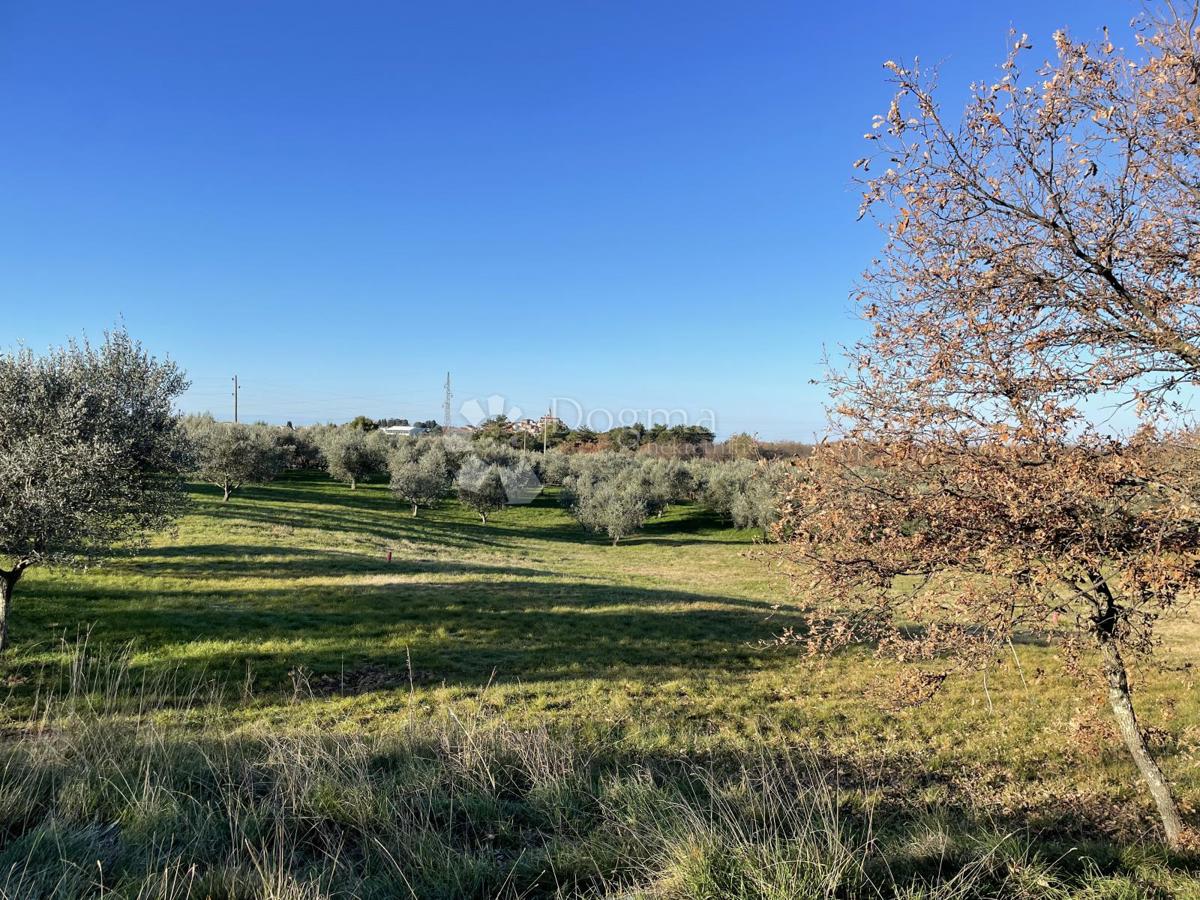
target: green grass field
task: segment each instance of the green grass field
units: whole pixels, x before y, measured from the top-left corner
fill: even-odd
[[[377,483],[355,490],[306,473],[242,493],[223,505],[216,490],[197,485],[192,514],[133,556],[84,572],[31,571],[15,594],[12,653],[3,663],[0,896],[595,896],[750,897],[863,896],[1200,896],[1194,860],[1164,857],[1155,844],[1152,811],[1124,754],[1114,746],[1103,698],[1069,678],[1047,648],[1023,643],[991,673],[955,683],[928,707],[888,712],[880,692],[893,669],[864,652],[821,663],[759,645],[799,620],[800,603],[752,534],[727,529],[701,508],[675,508],[617,547],[581,531],[547,493],[530,507],[510,508],[485,525],[450,500],[414,518]],[[1162,666],[1137,673],[1137,703],[1194,822],[1200,794],[1200,701],[1194,683],[1195,618],[1171,622]],[[834,842],[851,861],[830,888]],[[279,821],[259,823],[250,812],[261,801]],[[290,769],[279,761],[290,752],[303,760]],[[815,865],[827,880],[805,881]]]

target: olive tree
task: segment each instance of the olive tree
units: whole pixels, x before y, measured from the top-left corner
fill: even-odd
[[[615,547],[622,538],[642,528],[649,513],[649,496],[644,480],[633,472],[599,482],[575,504],[574,512],[580,523],[590,530],[606,533]]]
[[[305,427],[295,428],[289,426],[273,429],[272,438],[284,454],[287,469],[301,470],[323,468],[325,464],[314,429]]]
[[[393,494],[400,500],[411,505],[413,517],[417,516],[419,507],[433,505],[445,493],[450,483],[450,469],[446,454],[439,444],[430,444],[426,449],[418,442],[411,442],[400,447],[389,456],[390,486]]]
[[[733,521],[735,504],[746,489],[755,472],[755,464],[749,459],[737,459],[724,462],[705,462],[696,464],[697,479],[701,482],[700,495],[704,503],[724,518]]]
[[[734,496],[729,511],[730,517],[737,528],[761,528],[764,536],[770,538],[772,526],[778,521],[780,514],[780,498],[791,467],[778,462],[761,462],[755,466],[753,473],[742,483],[740,491]]]
[[[186,421],[186,429],[191,445],[196,475],[222,489],[222,502],[227,502],[232,494],[246,484],[265,483],[273,480],[288,463],[288,448],[278,441],[276,433],[267,426],[215,421],[210,415],[189,417]]]
[[[641,466],[641,474],[646,486],[649,512],[660,518],[671,504],[683,503],[690,498],[695,488],[695,484],[689,467],[676,459],[662,458],[643,459]]]
[[[575,455],[569,458],[568,473],[560,477],[563,490],[561,497],[563,503],[569,507],[574,506],[600,484],[626,473],[638,465],[635,457],[628,453],[600,452],[592,454]]]
[[[349,484],[351,490],[356,489],[358,482],[386,471],[387,444],[383,435],[377,431],[369,431],[349,426],[343,426],[329,431],[323,436],[322,452],[325,458],[329,474],[335,479]]]
[[[550,448],[538,462],[538,469],[539,475],[543,482],[554,485],[562,485],[564,479],[571,474],[571,466],[572,456],[561,450]]]
[[[494,464],[487,464],[476,458],[467,458],[457,476],[457,494],[460,501],[478,514],[482,523],[486,525],[489,515],[504,508],[508,502],[508,496],[504,484],[502,468]]]
[[[29,567],[40,564],[70,564],[111,554],[114,548],[169,525],[179,514],[186,499],[182,474],[186,466],[186,443],[174,404],[188,384],[175,362],[156,360],[122,330],[108,334],[98,347],[82,341],[38,356],[26,349],[0,356],[0,557],[0,651],[7,647],[9,618],[15,586]]]

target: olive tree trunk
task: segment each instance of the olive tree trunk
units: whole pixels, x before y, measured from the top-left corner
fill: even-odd
[[[1100,640],[1102,663],[1108,686],[1109,700],[1124,743],[1148,788],[1154,800],[1163,825],[1167,844],[1175,849],[1184,843],[1185,830],[1176,799],[1162,771],[1151,754],[1135,714],[1126,668],[1118,646],[1110,636],[1102,634]]]
[[[417,517],[418,513],[418,504],[414,503],[412,505],[412,517]]]
[[[8,623],[11,606],[13,590],[23,570],[19,567],[9,572],[0,572],[0,653],[4,652],[8,645]]]

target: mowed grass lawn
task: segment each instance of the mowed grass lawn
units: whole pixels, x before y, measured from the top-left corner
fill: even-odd
[[[450,499],[414,517],[378,483],[352,490],[321,475],[302,473],[241,492],[225,504],[213,487],[193,486],[194,506],[175,533],[159,536],[136,554],[84,572],[31,571],[19,586],[13,610],[13,652],[0,664],[8,693],[0,724],[10,741],[28,733],[47,682],[67,677],[68,661],[84,642],[91,657],[128,652],[131,696],[143,679],[164,696],[157,717],[204,729],[319,729],[323,734],[384,735],[423,720],[498,721],[514,729],[543,729],[626,762],[685,760],[716,767],[796,749],[863,791],[915,816],[958,811],[1003,827],[1131,844],[1155,833],[1151,807],[1113,733],[1100,692],[1071,680],[1050,650],[1031,642],[1014,645],[1012,656],[989,673],[951,683],[934,702],[918,709],[890,710],[881,691],[895,670],[864,651],[821,662],[768,644],[784,627],[799,624],[802,604],[752,533],[729,529],[701,507],[677,507],[616,547],[581,530],[548,491],[530,506],[506,509],[485,525]],[[1162,666],[1137,671],[1137,703],[1194,822],[1200,794],[1200,703],[1191,666],[1200,629],[1186,615],[1169,624]],[[184,703],[201,693],[217,702]]]

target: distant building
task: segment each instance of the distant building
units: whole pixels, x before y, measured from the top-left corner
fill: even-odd
[[[530,418],[522,419],[513,423],[513,430],[517,433],[525,433],[537,436],[541,436],[546,429],[551,435],[566,428],[564,423],[557,417],[548,413],[535,420]]]
[[[394,436],[415,437],[427,432],[427,429],[422,425],[391,425],[382,427],[378,430],[384,434]]]

